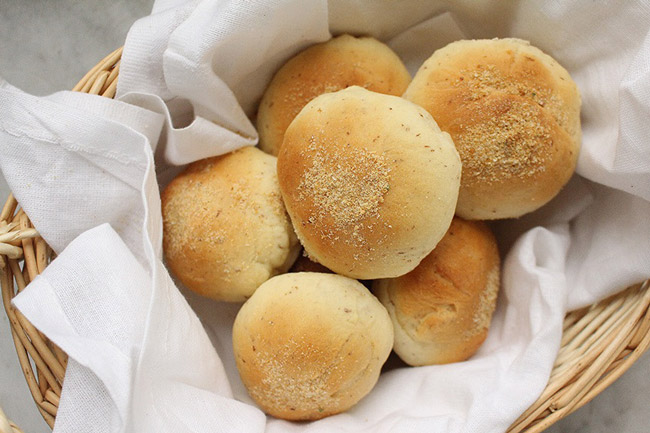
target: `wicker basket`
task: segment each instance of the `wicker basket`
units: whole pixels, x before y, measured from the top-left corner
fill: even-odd
[[[561,347],[548,384],[539,399],[513,423],[507,432],[512,433],[523,431],[540,432],[588,402],[624,373],[650,345],[650,280],[646,280],[590,307],[569,313],[565,319]],[[11,306],[11,299],[44,270],[51,258],[51,252],[11,194],[0,214],[0,266],[3,303],[11,325],[11,331],[22,370],[38,409],[51,428],[54,424],[67,362],[67,356],[33,327],[22,314]],[[112,98],[115,93],[122,49],[117,49],[89,71],[73,90]],[[21,432],[19,428],[8,421],[0,408],[0,433]]]

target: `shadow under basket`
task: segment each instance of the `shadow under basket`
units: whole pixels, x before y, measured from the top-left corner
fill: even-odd
[[[613,296],[589,307],[571,312],[565,317],[561,345],[549,382],[538,400],[509,427],[508,433],[525,431],[540,432],[587,403],[618,378],[640,357],[650,344],[650,279],[624,290]],[[11,194],[0,213],[0,267],[3,303],[10,323],[12,336],[22,370],[38,410],[50,427],[54,425],[67,363],[67,355],[46,338],[18,311],[10,305],[12,298],[45,269],[52,258],[51,250],[33,227],[29,219]],[[114,98],[122,51],[121,47],[106,57],[77,84],[72,90]],[[9,421],[0,408],[0,433],[22,432],[17,426]]]

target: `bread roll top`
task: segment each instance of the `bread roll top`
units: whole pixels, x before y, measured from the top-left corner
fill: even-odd
[[[172,181],[162,193],[163,247],[167,264],[172,271],[187,287],[201,295],[218,300],[240,302],[248,298],[260,284],[277,273],[286,272],[299,253],[299,245],[281,198],[276,171],[276,158],[252,147],[247,147],[223,156],[205,159],[194,163]]]
[[[489,228],[482,222],[466,221],[456,217],[452,222],[448,232],[435,249],[414,270],[399,278],[376,281],[373,289],[390,314],[395,327],[395,352],[409,365],[426,365],[463,361],[475,352],[486,338],[498,292],[500,261],[496,242]]]
[[[376,92],[399,96],[405,91],[411,79],[409,74],[399,57],[386,45],[370,37],[355,37],[348,35],[342,35],[325,42],[309,47],[288,61],[275,75],[265,93],[260,104],[257,120],[257,126],[260,136],[260,148],[270,154],[277,155],[287,127],[304,106],[315,97],[324,93],[334,92],[352,86],[357,85]]]
[[[236,362],[241,377],[251,396],[267,413],[280,418],[296,420],[314,420],[346,410],[369,392],[378,380],[381,368],[391,351],[393,336],[392,326],[386,310],[368,290],[357,281],[334,274],[306,273],[292,273],[275,277],[264,283],[238,313],[233,327],[233,342]]]
[[[437,51],[423,64],[403,96],[428,110],[443,130],[451,134],[463,162],[463,173],[457,213],[461,216],[472,219],[490,219],[516,217],[540,207],[554,197],[575,171],[580,143],[580,98],[577,87],[565,69],[549,56],[525,41],[517,39],[457,41]]]
[[[402,275],[415,267],[433,248],[447,230],[454,212],[460,176],[460,161],[449,135],[441,132],[429,114],[419,107],[401,98],[371,92],[359,87],[352,87],[338,92],[321,95],[306,106],[288,128],[278,161],[278,175],[284,200],[299,238],[311,258],[338,273],[356,278],[369,279]]]

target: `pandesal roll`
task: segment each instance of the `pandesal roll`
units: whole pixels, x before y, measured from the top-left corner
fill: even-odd
[[[350,35],[342,35],[325,42],[309,47],[288,61],[275,75],[262,98],[257,115],[257,127],[260,138],[260,148],[270,154],[277,155],[283,140],[286,129],[294,118],[309,101],[320,94],[337,91],[353,85],[357,85],[376,92],[399,96],[404,92],[410,81],[411,77],[399,57],[386,45],[371,37],[354,37]]]
[[[257,287],[273,275],[287,271],[299,253],[300,247],[281,199],[276,171],[276,158],[252,147],[247,147],[223,156],[206,159],[194,163],[172,181],[162,193],[163,245],[166,263],[175,275],[190,289],[201,295],[221,301],[241,302],[250,297]]]
[[[428,113],[414,104],[401,98],[377,93],[355,86],[337,92],[321,95],[310,102],[288,127],[278,159],[278,175],[283,199],[297,234],[310,258],[337,273],[359,279],[373,279],[399,276],[413,269],[435,246],[447,230],[454,214],[460,178],[460,160],[449,135],[441,131]]]
[[[412,272],[397,278],[374,281],[373,291],[388,311],[394,326],[395,337],[394,350],[406,363],[414,366],[440,364],[462,361],[474,354],[486,338],[495,306],[500,283],[500,261],[496,242],[485,222],[468,221],[455,217],[447,233],[434,250]]]
[[[251,397],[269,415],[290,420],[315,420],[347,410],[367,394],[377,382],[382,366],[391,351],[393,340],[392,324],[385,309],[365,287],[355,280],[333,274],[309,273],[291,273],[274,277],[264,283],[242,307],[235,320],[233,330],[233,348],[239,374]]]
[[[463,167],[457,212],[459,216],[470,219],[495,219],[517,217],[537,209],[552,199],[568,181],[575,169],[579,152],[581,136],[580,123],[580,96],[576,85],[568,73],[557,61],[525,41],[511,38],[504,39],[456,41],[435,52],[421,67],[403,97],[425,108],[434,118],[442,130],[450,133],[462,160]]]

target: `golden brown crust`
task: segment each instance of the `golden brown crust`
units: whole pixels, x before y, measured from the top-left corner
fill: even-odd
[[[299,253],[299,246],[282,202],[276,175],[276,158],[249,146],[224,156],[206,159],[192,164],[169,184],[162,194],[163,235],[163,246],[167,264],[174,274],[190,289],[204,296],[219,300],[238,302],[247,299],[260,284],[277,273],[286,272]]]
[[[233,329],[233,348],[240,376],[250,395],[265,412],[276,417],[291,420],[314,420],[347,410],[367,394],[377,382],[381,368],[391,350],[393,337],[392,325],[386,311],[378,301],[357,281],[334,274],[304,273],[293,273],[275,277],[264,283],[244,305],[236,317]]]
[[[468,221],[455,217],[448,232],[431,254],[426,257],[412,272],[398,278],[375,281],[373,290],[388,310],[395,327],[395,352],[409,365],[428,365],[462,361],[474,354],[486,338],[498,291],[500,261],[496,242],[489,228],[482,222]]]
[[[457,210],[458,215],[471,219],[491,219],[517,217],[538,208],[552,199],[566,183],[574,172],[580,146],[580,98],[577,87],[565,69],[549,56],[524,41],[516,39],[459,41],[437,51],[423,65],[403,96],[428,110],[442,129],[451,135],[463,161],[463,172]]]
[[[368,279],[398,276],[410,271],[432,250],[448,228],[455,208],[460,174],[460,161],[449,136],[441,132],[431,117],[421,108],[401,98],[371,92],[359,87],[352,87],[335,93],[321,95],[306,106],[288,128],[278,159],[278,175],[284,200],[298,236],[310,257],[337,273],[355,278]]]
[[[257,119],[257,126],[260,137],[260,148],[270,154],[277,155],[282,143],[285,131],[293,119],[308,102],[318,95],[343,89],[350,86],[357,85],[376,92],[399,96],[403,93],[410,81],[411,77],[398,56],[386,45],[370,37],[355,37],[348,35],[343,35],[320,44],[315,45],[303,51],[290,60],[277,72],[266,91],[260,104]]]

